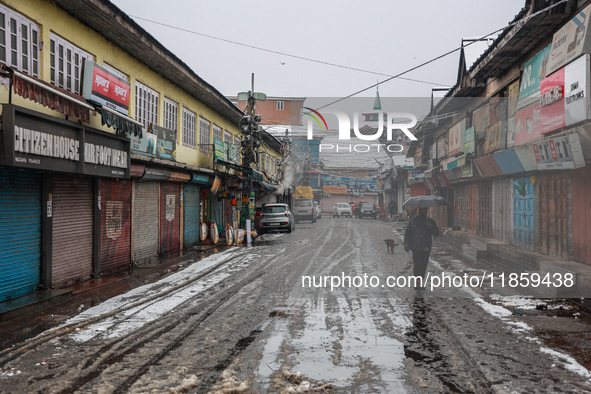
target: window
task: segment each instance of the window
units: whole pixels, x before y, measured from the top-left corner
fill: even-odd
[[[239,137],[235,136],[233,138],[234,150],[234,154],[235,154],[234,158],[234,162],[238,164],[242,163],[241,162],[240,149],[241,151],[241,141]]]
[[[136,83],[136,120],[141,123],[143,123],[145,129],[148,129],[149,125],[151,124],[158,125],[158,107],[159,97],[158,93],[137,81]]]
[[[218,141],[223,141],[222,128],[214,124],[213,123],[212,130],[213,138],[216,139],[220,140]]]
[[[277,110],[281,110],[280,111],[284,110],[284,101],[277,101]]]
[[[37,77],[39,77],[39,26],[20,14],[0,5],[0,61],[24,73]]]
[[[175,102],[165,97],[164,96],[163,105],[164,105],[163,112],[164,119],[163,120],[163,127],[173,131],[176,133],[178,129],[178,104]],[[195,130],[195,128],[192,129]]]
[[[129,82],[129,80],[128,76],[114,67],[105,62],[104,62],[102,67],[104,68],[110,73],[114,75],[120,79],[124,81]]]
[[[51,83],[55,85],[78,94],[81,92],[81,84],[80,82],[83,62],[86,59],[94,61],[94,57],[88,53],[79,48],[62,38],[52,33],[50,41],[50,73]]]
[[[196,148],[196,114],[189,110],[183,107],[183,132],[182,145],[187,147]]]
[[[228,130],[224,130],[224,142],[227,142],[228,144],[232,144],[232,135]]]
[[[199,151],[209,154],[210,150],[210,143],[211,145],[210,136],[210,122],[203,118],[199,117]]]
[[[260,158],[260,168],[262,171],[266,171],[266,156],[268,156],[264,153],[261,153]]]

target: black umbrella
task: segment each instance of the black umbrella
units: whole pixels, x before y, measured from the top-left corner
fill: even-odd
[[[409,207],[414,208],[426,208],[434,206],[442,206],[451,205],[448,201],[443,198],[439,196],[428,195],[426,196],[418,196],[412,197],[407,200],[402,204],[403,208]]]

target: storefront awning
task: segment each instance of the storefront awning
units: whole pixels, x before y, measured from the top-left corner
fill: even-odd
[[[191,175],[184,173],[178,172],[174,172],[174,171],[170,173],[170,177],[168,179],[169,181],[180,182],[189,182],[191,179]]]
[[[205,175],[198,174],[194,174],[193,172],[190,182],[193,183],[205,185],[208,185],[212,184],[212,181],[210,177]]]
[[[170,178],[171,172],[167,170],[158,169],[152,168],[146,168],[144,174],[141,179],[137,180],[140,181],[151,181],[166,180]]]
[[[101,114],[101,121],[102,125],[106,125],[130,136],[132,135],[141,138],[143,135],[142,130],[143,126],[142,123],[138,122],[131,118],[99,104],[91,102],[95,107],[97,111]]]
[[[4,65],[1,67],[6,73],[11,74],[13,87],[15,93],[25,98],[36,102],[51,109],[87,123],[90,121],[89,111],[94,108],[87,104],[83,97],[58,87],[49,84],[39,79],[23,74]]]

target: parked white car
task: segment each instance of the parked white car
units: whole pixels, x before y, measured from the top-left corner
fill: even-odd
[[[348,203],[336,203],[333,208],[333,217],[339,217],[344,215],[345,216],[352,217],[353,213],[351,207]]]

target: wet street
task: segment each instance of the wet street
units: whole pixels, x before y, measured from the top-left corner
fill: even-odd
[[[413,273],[409,254],[402,249],[401,225],[378,220],[324,217],[316,223],[302,222],[292,234],[268,234],[257,239],[252,248],[234,247],[197,261],[170,275],[67,317],[57,325],[24,342],[5,347],[0,352],[0,392],[359,392],[364,393],[387,392],[583,392],[591,390],[591,374],[576,359],[546,342],[541,334],[586,324],[569,316],[567,321],[536,309],[538,301],[519,298],[499,287],[483,286],[452,286],[417,290],[406,279]],[[480,273],[487,268],[448,252],[442,242],[436,240],[428,271],[432,275]],[[393,254],[388,252],[384,240],[393,238],[397,244]],[[587,336],[588,330],[578,326],[572,330]]]

